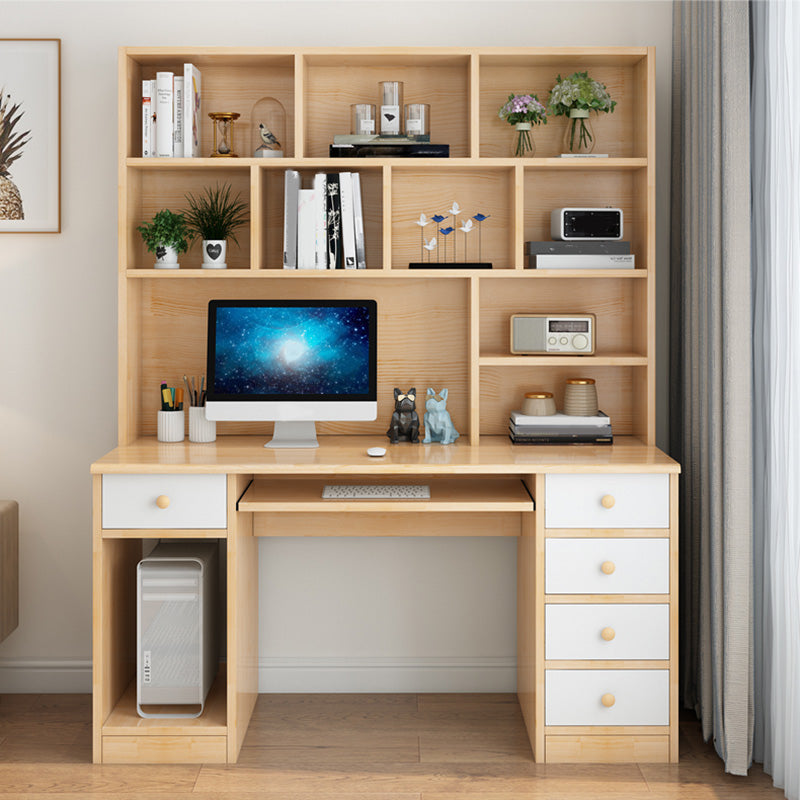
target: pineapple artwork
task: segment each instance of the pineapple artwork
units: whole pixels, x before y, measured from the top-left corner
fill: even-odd
[[[4,88],[0,88],[0,220],[24,220],[24,214],[21,193],[11,177],[10,170],[11,165],[23,154],[25,145],[30,141],[30,131],[14,131],[24,112],[20,108],[20,104],[12,102],[11,96]]]

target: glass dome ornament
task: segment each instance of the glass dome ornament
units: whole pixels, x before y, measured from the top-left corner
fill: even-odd
[[[280,102],[274,98],[268,96],[260,99],[254,104],[251,115],[251,152],[254,157],[283,157],[286,140],[286,111]]]
[[[214,134],[214,149],[210,157],[238,157],[234,150],[234,143],[233,128],[235,120],[239,119],[240,114],[235,112],[212,112],[207,115],[213,120]]]

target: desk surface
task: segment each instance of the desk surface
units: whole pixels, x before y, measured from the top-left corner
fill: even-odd
[[[376,436],[327,436],[319,438],[320,448],[305,450],[279,450],[263,448],[268,436],[227,436],[209,444],[189,443],[163,443],[150,436],[116,448],[92,464],[92,474],[117,473],[206,473],[300,475],[350,474],[354,475],[503,474],[617,472],[680,472],[680,466],[663,452],[632,437],[617,437],[614,446],[577,445],[537,446],[512,445],[505,436],[482,437],[477,447],[461,439],[453,445],[403,443],[392,445]],[[383,445],[387,450],[385,457],[375,458],[366,455],[367,447]]]

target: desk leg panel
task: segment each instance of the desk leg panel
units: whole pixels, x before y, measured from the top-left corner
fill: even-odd
[[[251,480],[251,476],[228,475],[227,594],[227,647],[228,669],[227,714],[227,763],[236,763],[257,698],[258,681],[258,541],[253,534],[253,514],[236,511],[237,501]]]

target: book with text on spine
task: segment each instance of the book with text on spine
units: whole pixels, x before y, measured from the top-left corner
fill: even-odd
[[[153,105],[151,91],[151,80],[147,79],[142,81],[142,157],[151,157],[154,155],[153,148],[154,144],[153,133]]]
[[[174,152],[173,147],[173,115],[174,95],[173,80],[174,76],[172,72],[158,72],[156,78],[156,116],[157,120],[156,143],[156,157],[172,157]]]
[[[183,97],[183,156],[188,157],[200,157],[201,89],[201,71],[191,63],[185,63],[183,77],[184,86]]]

